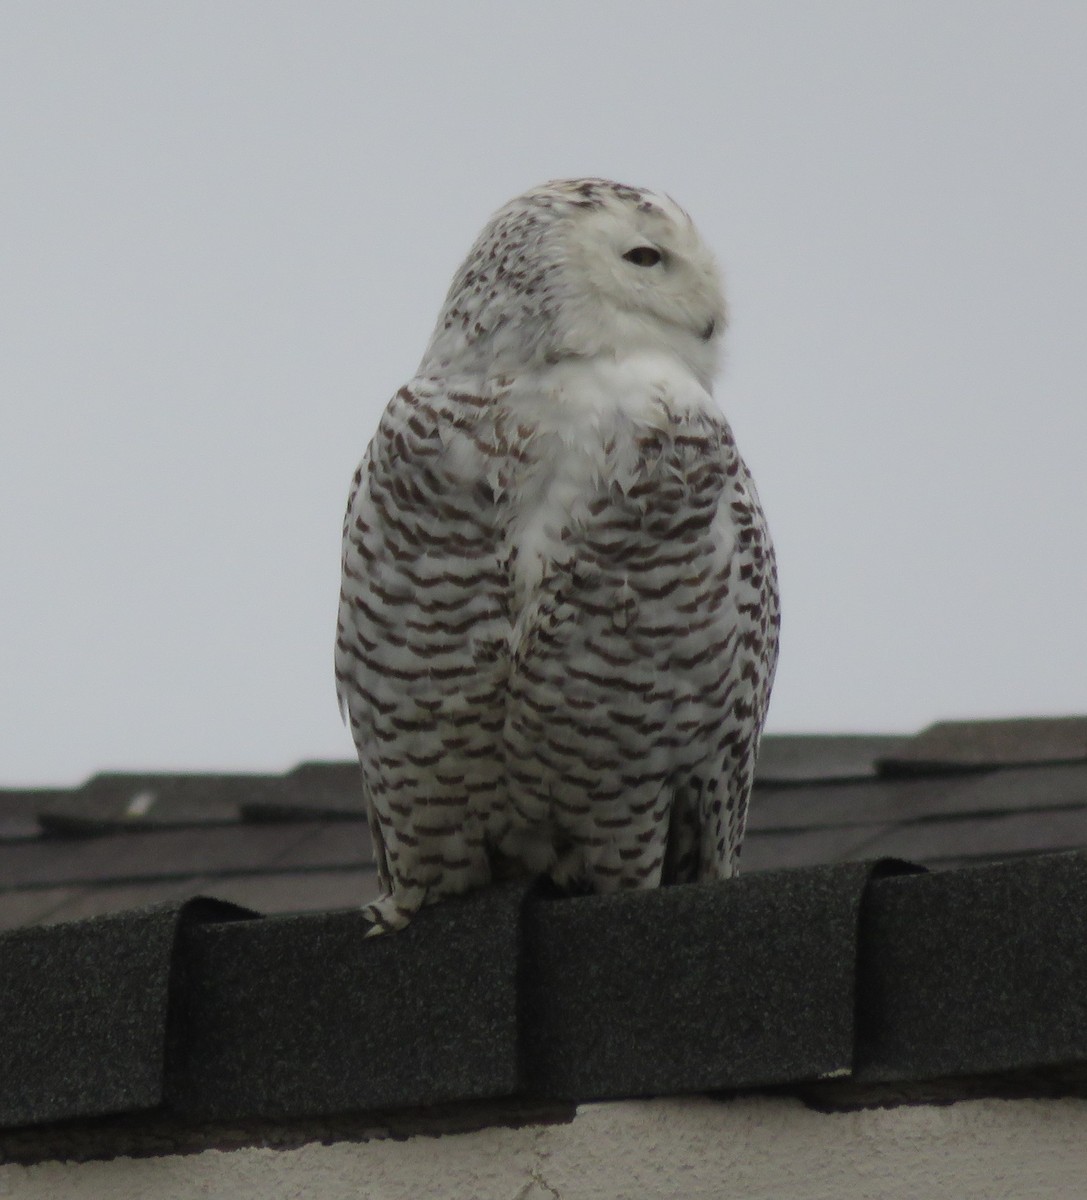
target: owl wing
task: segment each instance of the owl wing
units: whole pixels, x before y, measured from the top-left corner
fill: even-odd
[[[342,574],[335,657],[337,692],[357,748],[382,895],[368,913],[380,929],[404,925],[422,903],[485,883],[491,877],[484,835],[502,820],[503,790],[501,746],[508,632],[490,489],[486,483],[486,440],[477,433],[479,403],[471,396],[449,394],[434,384],[416,382],[400,390],[389,405],[353,481],[343,531]]]

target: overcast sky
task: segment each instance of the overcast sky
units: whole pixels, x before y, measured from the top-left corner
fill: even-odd
[[[769,726],[774,731],[911,731],[939,718],[1087,711],[1087,3],[978,2],[512,3],[55,3],[4,1],[0,23],[0,784],[71,783],[99,769],[285,769],[301,759],[352,755],[334,700],[331,656],[346,485],[389,395],[414,372],[451,275],[487,216],[509,197],[547,178],[592,174],[667,190],[691,212],[723,265],[733,316],[718,396],[757,480],[777,544],[783,596],[783,649]]]

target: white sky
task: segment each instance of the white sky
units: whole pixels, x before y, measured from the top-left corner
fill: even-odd
[[[0,783],[71,783],[98,769],[284,769],[306,757],[351,757],[335,705],[331,668],[341,516],[349,478],[389,395],[414,371],[452,272],[490,212],[525,187],[555,176],[593,174],[666,189],[691,211],[723,264],[734,317],[718,396],[757,479],[778,548],[784,604],[783,654],[769,722],[772,730],[909,731],[937,718],[1087,711],[1087,3],[964,1],[622,3],[68,2],[5,0],[0,18]]]

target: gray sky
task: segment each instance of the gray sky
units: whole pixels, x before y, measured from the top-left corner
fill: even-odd
[[[6,0],[0,20],[0,783],[67,783],[103,768],[284,769],[302,758],[352,755],[335,706],[331,668],[341,518],[348,481],[388,397],[415,369],[452,272],[491,210],[546,178],[589,173],[665,189],[690,210],[724,266],[733,319],[718,396],[757,479],[779,551],[785,629],[770,729],[908,731],[941,717],[1087,712],[1087,70],[1087,4],[1039,2],[574,3],[48,3]]]

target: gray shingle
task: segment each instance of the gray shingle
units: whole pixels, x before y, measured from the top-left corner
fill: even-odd
[[[881,758],[880,769],[888,773],[923,773],[1004,766],[1087,761],[1087,716],[944,722],[934,724]]]
[[[130,831],[92,838],[47,838],[29,842],[0,844],[0,879],[6,887],[79,883],[110,883],[270,870],[300,860],[311,866],[345,867],[369,865],[370,851],[365,837],[327,838],[325,825],[314,822],[306,824],[271,825],[238,825],[220,828],[194,828],[136,833]]]
[[[859,913],[874,864],[853,864],[745,878],[718,885],[695,885],[533,904],[527,913],[526,982],[529,1086],[545,1096],[582,1100],[753,1086],[812,1079],[848,1071],[852,1067],[855,968]]]
[[[52,789],[0,789],[0,842],[37,837],[41,831],[36,815],[43,806],[68,794],[64,790]]]
[[[856,1073],[860,1080],[885,1081],[971,1075],[1087,1062],[1087,855],[1066,854],[928,875],[883,879],[872,884],[862,926],[860,989],[861,1012]]]
[[[0,937],[0,1125],[15,1126],[153,1108],[161,1101],[168,994],[175,933],[185,911],[177,905],[65,924],[13,930]]]
[[[36,817],[30,815],[8,814],[0,813],[0,843],[10,841],[26,840],[40,836],[41,828]]]
[[[372,867],[367,869],[304,871],[295,871],[241,876],[204,882],[202,890],[207,894],[268,914],[314,912],[339,909],[356,909],[376,898],[379,892],[376,873]]]
[[[352,866],[369,867],[373,865],[373,849],[367,821],[336,820],[328,824],[311,824],[305,827],[312,830],[311,836],[297,842],[282,856],[277,865],[282,868],[305,869]]]
[[[893,856],[924,863],[936,863],[944,859],[991,858],[1076,849],[1087,846],[1087,809],[1064,809],[1049,811],[1042,810],[886,827],[861,844],[858,851],[865,856]]]
[[[883,778],[867,782],[759,789],[752,799],[749,827],[752,831],[821,829],[829,827],[911,822],[975,814],[982,815],[1046,808],[1087,807],[1087,763],[936,776]]]
[[[365,811],[358,763],[354,760],[343,762],[309,762],[301,764],[281,779],[279,789],[264,796],[254,798],[242,806],[244,819],[255,821],[365,819]]]
[[[892,826],[863,826],[818,829],[796,832],[755,830],[744,841],[741,859],[743,874],[816,866],[837,862],[854,861],[870,856],[863,850],[881,830],[892,831]]]
[[[894,752],[903,739],[895,736],[869,735],[768,735],[762,738],[756,772],[756,786],[793,785],[873,778],[877,773],[877,760]]]
[[[170,903],[178,904],[200,896],[209,882],[204,878],[192,879],[155,880],[137,884],[113,886],[88,886],[72,889],[64,901],[38,919],[40,924],[55,924],[60,922],[77,921]]]
[[[812,785],[805,787],[779,787],[758,789],[752,797],[748,826],[749,831],[759,833],[835,829],[851,826],[872,826],[907,819],[921,806],[943,809],[948,793],[961,777],[930,780],[877,780]]]
[[[504,885],[426,909],[401,933],[368,940],[358,911],[265,919],[207,900],[13,932],[0,937],[0,1121],[12,1126],[166,1107],[183,1120],[290,1118],[525,1094],[576,1099],[796,1083],[849,1072],[868,1083],[1068,1068],[1087,1063],[1087,854],[1067,854],[930,875],[885,877],[903,864],[851,864],[604,897],[545,899],[519,885]]]
[[[128,829],[138,830],[182,828],[238,823],[241,805],[275,790],[280,784],[279,776],[235,774],[103,773],[93,777],[81,787],[40,805],[38,811],[42,825],[50,831],[69,835],[105,833]]]
[[[81,892],[80,888],[40,888],[12,891],[0,891],[0,931],[32,924],[45,919],[66,902]]]
[[[192,926],[184,936],[176,1010],[179,1015],[168,1093],[171,1108],[200,1117],[292,1116],[377,1107],[397,1107],[512,1094],[518,1088],[518,974],[520,907],[525,887],[507,884],[421,911],[407,929],[393,936],[366,939],[367,922],[356,912],[277,918],[242,924]]]

